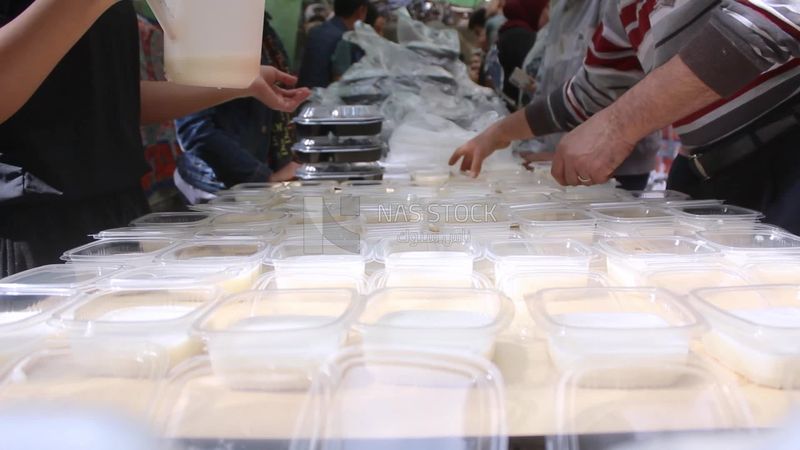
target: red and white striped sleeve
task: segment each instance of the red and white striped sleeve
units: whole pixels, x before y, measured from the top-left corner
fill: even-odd
[[[525,111],[528,122],[535,135],[539,136],[561,131],[568,131],[578,126],[594,114],[610,105],[645,76],[643,69],[622,23],[616,1],[607,2],[602,22],[598,27],[587,51],[583,66],[578,71],[573,78],[560,88],[529,105]]]
[[[681,58],[701,80],[724,98],[734,94],[764,73],[790,63],[800,57],[800,0],[723,0],[720,7],[714,11],[709,21],[693,40],[680,51]]]

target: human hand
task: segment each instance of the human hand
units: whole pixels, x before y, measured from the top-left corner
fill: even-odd
[[[292,112],[312,94],[308,88],[288,89],[294,87],[297,82],[297,78],[270,66],[262,66],[260,75],[249,88],[248,93],[253,97],[259,100],[271,109],[286,112]]]
[[[291,181],[296,178],[296,171],[302,166],[294,161],[292,161],[279,170],[271,174],[270,177],[269,182],[282,182]]]
[[[571,186],[601,184],[609,180],[615,171],[633,150],[637,139],[625,135],[625,125],[616,120],[613,111],[604,110],[592,117],[563,138],[557,148],[552,167],[552,175],[562,185]]]
[[[473,177],[477,177],[480,173],[484,160],[497,150],[510,146],[510,140],[504,138],[495,124],[457,149],[450,158],[449,165],[452,166],[459,160],[463,158],[461,165],[461,171],[469,171]]]

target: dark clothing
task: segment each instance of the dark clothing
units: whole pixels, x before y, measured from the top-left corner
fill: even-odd
[[[728,203],[761,211],[765,214],[765,222],[784,228],[793,233],[800,234],[800,153],[797,148],[797,142],[800,142],[800,126],[777,140],[766,145],[759,151],[727,168],[707,181],[702,180],[690,170],[691,160],[681,155],[673,163],[668,182],[668,189],[683,192],[697,199],[722,199]]]
[[[210,193],[245,182],[267,182],[274,171],[279,170],[291,161],[291,147],[295,139],[290,114],[273,111],[256,99],[248,98],[235,100],[175,121],[179,140],[185,153],[179,157],[178,170],[182,178],[192,186]],[[266,15],[262,49],[262,64],[272,66],[283,71],[288,71],[288,57],[282,43],[268,21]]]
[[[646,189],[649,181],[650,176],[649,172],[645,174],[635,175],[617,175],[614,177],[620,184],[619,188],[629,191],[641,191]]]
[[[139,131],[140,119],[139,41],[136,15],[131,2],[119,2],[106,11],[58,64],[31,98],[16,114],[0,126],[0,244],[0,275],[7,275],[44,264],[55,263],[63,252],[90,240],[87,235],[106,229],[123,226],[149,209],[140,186],[140,179],[147,170]],[[4,25],[24,11],[33,0],[0,0],[0,25]],[[46,196],[34,191],[43,189],[50,191]]]
[[[64,251],[84,245],[93,239],[88,234],[125,225],[149,211],[148,203],[141,189],[137,187],[128,190],[77,200],[62,199],[61,201],[16,205],[12,207],[0,207],[0,278],[42,265],[59,263]]]
[[[62,198],[71,200],[92,197],[139,186],[141,178],[148,168],[144,160],[140,132],[139,38],[136,15],[131,2],[118,2],[104,14],[65,56],[30,99],[18,112],[0,126],[0,165],[22,168],[14,172],[20,177],[37,178],[57,192],[63,193]],[[17,184],[13,194],[7,194],[7,188],[15,181],[4,175],[0,180],[4,193],[0,203],[27,203],[33,201],[57,201],[53,195],[45,196],[29,191],[23,183]],[[0,27],[22,12],[31,4],[33,0],[0,0],[0,23]]]
[[[515,68],[521,68],[528,53],[535,44],[537,33],[527,28],[520,27],[503,30],[499,33],[497,45],[499,60],[504,72],[503,92],[512,102],[517,102],[519,95],[519,89],[512,84],[510,80]]]
[[[299,86],[312,88],[319,87],[327,87],[333,80],[332,58],[338,45],[347,29],[343,20],[337,16],[314,28],[309,32],[299,76]]]

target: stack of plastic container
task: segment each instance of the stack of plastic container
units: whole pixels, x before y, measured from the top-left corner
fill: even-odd
[[[357,180],[380,180],[383,173],[377,162],[384,156],[385,149],[380,138],[383,122],[383,118],[374,106],[307,106],[294,121],[300,141],[293,146],[294,158],[304,165],[296,172],[299,179],[306,180],[334,180],[338,181]]]

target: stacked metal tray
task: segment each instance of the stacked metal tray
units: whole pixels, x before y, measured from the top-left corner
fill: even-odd
[[[386,148],[380,138],[384,119],[376,107],[367,105],[329,106],[312,105],[305,107],[294,121],[300,141],[293,146],[294,159],[303,164],[296,174],[299,178],[305,180],[382,180],[382,169],[377,163],[385,153]]]

